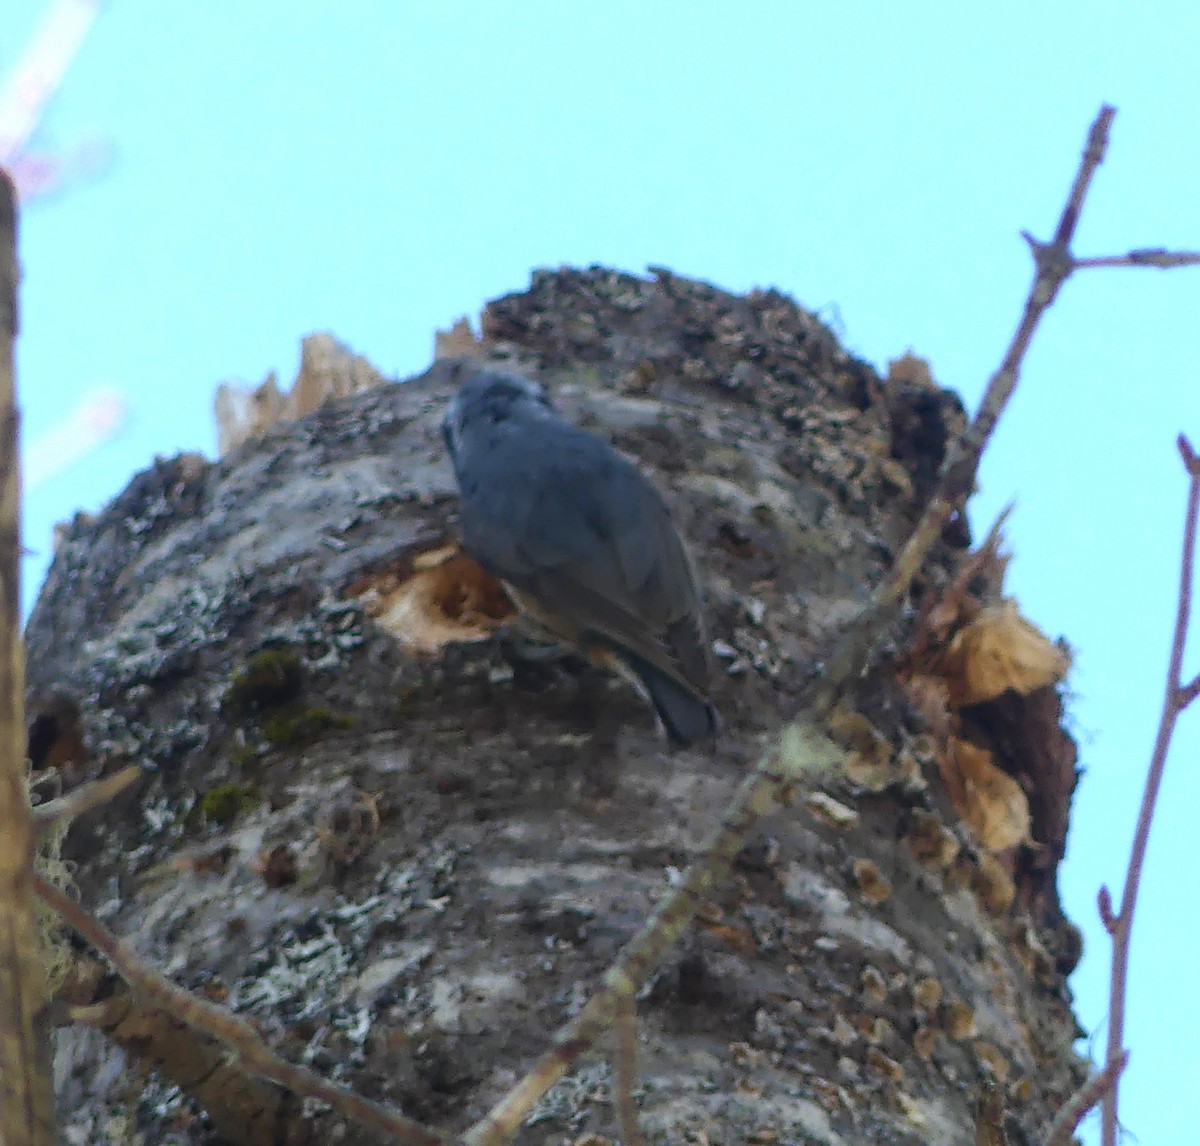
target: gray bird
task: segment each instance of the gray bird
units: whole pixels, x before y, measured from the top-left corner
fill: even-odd
[[[603,440],[562,420],[539,385],[519,374],[483,367],[472,369],[444,415],[443,429],[461,493],[460,526],[465,550],[507,586],[516,604],[554,634],[592,659],[631,674],[648,695],[672,744],[686,745],[715,732],[718,716],[708,697],[710,658],[693,567],[662,496],[634,465]]]

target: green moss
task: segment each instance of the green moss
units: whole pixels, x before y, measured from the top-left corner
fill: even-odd
[[[335,729],[344,729],[353,725],[353,718],[345,714],[333,712],[325,706],[310,706],[292,705],[271,715],[262,725],[262,731],[266,740],[275,747],[287,747],[312,742],[324,732]]]
[[[572,381],[590,390],[604,388],[603,375],[596,366],[584,366],[571,371],[571,377]],[[584,327],[585,331],[595,331],[594,320],[589,327]]]
[[[223,825],[231,823],[238,815],[258,805],[261,799],[258,789],[253,786],[231,783],[216,786],[204,793],[200,801],[200,808],[205,820]]]
[[[226,704],[234,711],[249,713],[277,707],[292,701],[298,696],[303,680],[303,665],[299,656],[288,650],[266,650],[255,655],[231,681],[226,693]]]
[[[258,764],[262,757],[261,749],[250,743],[238,743],[230,750],[230,760],[237,767],[241,769],[250,768]]]

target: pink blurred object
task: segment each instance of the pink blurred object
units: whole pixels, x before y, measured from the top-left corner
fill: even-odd
[[[28,443],[24,450],[23,483],[27,493],[64,471],[112,438],[127,424],[130,412],[127,400],[121,392],[110,388],[99,388],[84,397],[64,419]]]
[[[57,0],[48,8],[30,43],[0,90],[0,165],[8,169],[23,200],[47,195],[105,166],[111,149],[104,140],[87,140],[64,153],[53,155],[30,153],[26,148],[98,12],[101,0]],[[54,425],[24,446],[23,482],[26,493],[68,469],[119,433],[129,419],[129,404],[124,394],[111,388],[96,388]]]
[[[36,155],[24,151],[98,12],[101,0],[57,0],[45,14],[29,46],[16,64],[0,92],[0,164],[10,171],[22,200],[46,194],[81,176],[100,170],[108,157],[107,146],[93,142],[76,148],[65,157]]]

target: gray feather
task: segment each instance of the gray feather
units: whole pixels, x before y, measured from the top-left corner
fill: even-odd
[[[695,576],[687,552],[661,495],[633,464],[602,440],[560,419],[537,384],[519,375],[480,369],[467,379],[447,411],[444,428],[461,493],[460,521],[464,546],[480,563],[578,632],[579,643],[598,642],[613,648],[642,680],[672,738],[685,743],[714,730],[716,716],[707,697],[710,661]]]

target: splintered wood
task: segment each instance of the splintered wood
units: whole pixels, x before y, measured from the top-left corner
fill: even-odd
[[[925,718],[936,742],[935,758],[944,789],[956,812],[971,828],[979,843],[991,853],[1001,853],[1034,840],[1029,794],[1008,761],[996,759],[996,746],[975,736],[977,721],[964,720],[964,712],[1006,696],[1022,698],[1058,684],[1069,670],[1070,658],[1065,647],[1052,641],[1022,615],[1015,599],[1001,595],[1007,559],[1001,548],[1000,520],[981,547],[966,560],[950,585],[925,610],[900,673],[910,700]]]
[[[257,387],[225,381],[218,386],[214,400],[219,454],[223,457],[247,441],[260,439],[277,423],[295,421],[311,413],[325,403],[383,385],[388,380],[364,359],[325,332],[306,337],[302,343],[300,367],[291,390],[280,390],[277,375],[273,372]]]
[[[347,596],[361,599],[369,615],[408,650],[435,656],[449,643],[485,640],[515,612],[500,582],[453,544],[422,552],[384,570],[364,576],[349,587]]]

